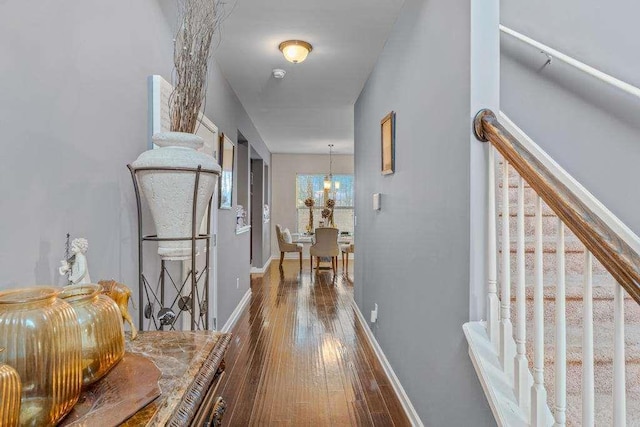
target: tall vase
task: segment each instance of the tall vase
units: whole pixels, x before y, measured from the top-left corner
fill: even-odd
[[[0,426],[13,427],[18,425],[19,421],[21,394],[21,385],[18,373],[10,365],[0,364]],[[4,350],[5,349],[0,349],[0,353]]]
[[[79,398],[82,381],[81,352],[81,335],[76,314],[70,305],[56,298],[60,289],[44,287],[0,291],[0,346],[6,349],[0,356],[0,361],[13,367],[19,374],[22,385],[20,420],[20,426],[53,426],[70,411]]]
[[[121,313],[116,303],[110,298],[102,293],[102,286],[94,284],[82,284],[65,287],[59,297],[72,306],[78,318],[82,336],[82,367],[83,387],[91,384],[101,378],[124,357],[125,349],[125,339]]]
[[[137,173],[141,193],[147,201],[156,227],[158,238],[190,238],[192,233],[192,215],[195,179],[196,173],[188,171],[166,171],[141,170]],[[203,139],[195,134],[176,132],[162,132],[154,135],[152,139],[159,148],[143,152],[132,165],[133,169],[165,167],[190,168],[194,169],[200,166],[204,169],[220,172],[220,167],[212,156],[198,151],[204,144]],[[196,217],[196,230],[198,230],[217,182],[218,175],[207,173],[200,173],[197,194]],[[159,241],[158,253],[163,260],[188,260],[191,256],[191,241]]]
[[[309,221],[307,227],[307,232],[308,234],[312,234],[314,230],[313,223],[314,223],[313,208],[311,208],[313,207],[309,208]]]

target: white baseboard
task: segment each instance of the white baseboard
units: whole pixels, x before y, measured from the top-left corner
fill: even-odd
[[[236,307],[227,321],[219,332],[226,333],[230,332],[237,322],[242,314],[244,310],[251,300],[251,296],[252,292],[249,288]]]
[[[250,274],[264,274],[270,266],[272,261],[274,260],[274,257],[270,257],[267,261],[264,265],[264,266],[260,268],[256,267],[251,267],[250,272]]]
[[[372,332],[367,321],[354,300],[352,304],[357,316],[377,357],[390,381],[397,396],[400,401],[405,412],[414,427],[425,427],[408,397],[394,371]]]

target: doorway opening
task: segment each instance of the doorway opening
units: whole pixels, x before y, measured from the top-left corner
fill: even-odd
[[[270,256],[269,248],[265,248],[265,243],[269,243],[267,236],[269,224],[264,212],[265,206],[268,202],[268,167],[258,152],[251,147],[250,152],[251,161],[250,166],[250,208],[249,212],[251,229],[251,248],[250,252],[251,264],[252,268],[262,269],[265,264],[269,260]]]

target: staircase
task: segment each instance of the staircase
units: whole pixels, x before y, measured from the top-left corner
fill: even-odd
[[[486,260],[486,321],[470,322],[462,326],[469,345],[469,353],[498,425],[512,427],[541,426],[640,426],[640,239],[503,114],[482,110],[473,122],[476,138],[487,143],[486,236],[484,256]]]
[[[582,426],[582,346],[583,324],[583,287],[585,271],[585,247],[569,229],[565,229],[566,332],[567,342],[567,426]],[[594,348],[595,400],[595,426],[613,426],[612,405],[613,382],[614,304],[614,287],[618,285],[601,263],[593,259],[592,275]],[[554,359],[556,282],[558,269],[556,243],[559,217],[543,202],[543,243],[545,354],[544,375],[546,384],[554,384]],[[629,295],[625,294],[625,342],[627,406],[627,426],[640,426],[640,306]],[[534,217],[536,192],[525,182],[524,193],[525,256],[526,284],[527,356],[529,368],[533,370],[534,268]],[[511,168],[509,172],[509,205],[511,288],[511,314],[516,316],[516,297],[517,251],[516,242],[517,230],[518,174]],[[502,224],[502,188],[504,184],[501,178],[496,192],[498,219],[498,248],[501,248]],[[548,387],[548,406],[553,410],[555,395],[553,387]],[[500,162],[497,176],[502,177],[504,162]]]

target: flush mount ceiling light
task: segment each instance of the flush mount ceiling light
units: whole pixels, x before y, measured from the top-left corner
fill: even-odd
[[[313,48],[308,42],[299,40],[289,40],[283,42],[279,45],[279,49],[283,54],[285,58],[290,62],[295,63],[299,63],[304,61],[309,53]]]

